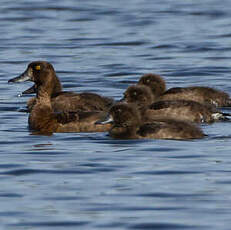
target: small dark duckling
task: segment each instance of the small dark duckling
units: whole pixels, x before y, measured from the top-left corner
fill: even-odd
[[[226,107],[231,106],[231,100],[228,94],[222,91],[213,88],[200,86],[182,87],[177,87],[169,89],[165,92],[166,88],[165,82],[162,78],[163,82],[159,80],[160,76],[155,74],[146,74],[141,77],[138,83],[139,84],[143,84],[149,86],[152,91],[155,98],[158,98],[158,100],[189,100],[198,102],[202,104],[207,104],[212,105],[218,107]]]
[[[160,139],[170,139],[183,140],[188,139],[203,138],[204,135],[200,128],[190,123],[184,121],[180,121],[168,119],[160,119],[155,121],[149,122],[143,122],[140,113],[138,109],[134,104],[122,103],[120,103],[113,105],[109,112],[111,118],[106,121],[100,123],[104,124],[108,122],[113,122],[113,127],[110,129],[109,134],[112,138],[123,139],[139,139],[143,138]]]
[[[121,102],[134,103],[140,108],[143,108],[148,106],[153,103],[154,99],[153,95],[150,88],[145,85],[130,85],[124,93],[124,97],[120,100]]]
[[[166,90],[166,84],[164,79],[159,75],[151,73],[146,73],[148,74],[145,74],[139,79],[138,84],[140,85],[144,85],[148,86],[151,90],[153,94],[153,96],[155,100],[161,96]]]
[[[40,88],[37,94],[35,105],[33,107],[28,119],[29,127],[32,131],[36,131],[42,134],[51,134],[55,132],[103,132],[107,131],[111,128],[111,124],[95,124],[97,120],[102,119],[102,117],[106,116],[107,112],[97,111],[91,111],[85,112],[87,111],[67,112],[57,113],[53,112],[50,96],[45,89]]]
[[[214,107],[214,106],[202,104],[195,101],[179,100],[167,100],[159,101],[152,103],[153,99],[152,94],[150,88],[144,85],[133,85],[128,87],[124,94],[124,98],[121,100],[130,103],[135,103],[140,110],[143,119],[146,120],[161,118],[175,119],[198,123],[205,122],[209,123],[222,120],[228,120],[227,116],[230,116],[230,114],[221,112]]]
[[[46,92],[50,95],[53,111],[60,112],[74,111],[78,110],[89,111],[95,110],[102,111],[107,111],[111,107],[114,102],[114,100],[110,98],[104,97],[94,93],[89,93],[85,92],[81,93],[68,92],[62,91],[62,87],[53,67],[50,63],[43,61],[37,61],[30,63],[24,73],[17,77],[9,80],[8,82],[15,82],[32,81],[36,84],[22,93],[37,93],[37,90],[41,85]],[[30,112],[35,102],[35,98],[33,98],[28,101],[28,106]]]

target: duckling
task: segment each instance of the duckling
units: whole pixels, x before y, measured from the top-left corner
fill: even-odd
[[[142,117],[145,121],[146,120],[161,118],[175,119],[182,120],[199,123],[204,122],[211,123],[217,121],[224,120],[228,120],[228,116],[231,115],[227,113],[223,113],[215,108],[214,106],[202,104],[198,102],[189,100],[163,100],[152,103],[153,99],[153,96],[150,88],[145,85],[133,85],[128,87],[124,94],[122,101],[129,103],[135,103],[141,111]]]
[[[222,91],[213,88],[201,86],[179,87],[177,87],[166,90],[166,85],[164,80],[160,80],[161,77],[158,75],[150,73],[151,74],[146,74],[141,77],[138,82],[138,84],[143,84],[147,86],[151,89],[156,100],[189,100],[198,102],[202,104],[207,104],[212,105],[218,107],[226,107],[231,106],[231,100],[228,94]]]
[[[141,139],[145,138],[158,139],[169,139],[184,140],[189,139],[202,138],[205,136],[199,127],[185,121],[179,121],[171,119],[158,119],[151,122],[145,121],[147,122],[142,121],[142,118],[137,106],[131,103],[131,104],[121,102],[116,104],[110,109],[109,114],[109,119],[98,123],[102,124],[106,124],[109,122],[113,124],[112,128],[110,129],[109,134],[112,138],[121,139]]]

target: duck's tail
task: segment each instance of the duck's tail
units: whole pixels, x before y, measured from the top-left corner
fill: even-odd
[[[231,113],[215,112],[217,113],[214,113],[212,114],[212,118],[216,121],[220,121],[218,120],[223,121],[228,121],[231,119],[228,117],[231,117]]]
[[[225,107],[231,107],[231,98],[227,98],[225,101],[224,105],[222,106]]]

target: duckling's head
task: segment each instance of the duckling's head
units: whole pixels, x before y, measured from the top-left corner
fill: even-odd
[[[152,93],[149,87],[148,87],[144,85],[133,85],[128,87],[124,94],[124,98],[121,100],[129,103],[133,103],[137,104],[139,108],[150,105],[154,100],[153,94]]]
[[[139,112],[137,108],[134,104],[129,104],[120,102],[120,103],[115,104],[110,110],[109,113],[113,120],[114,126],[123,127],[128,127],[135,126],[139,125],[141,121],[141,117]]]
[[[156,74],[150,73],[146,74],[145,74],[139,79],[138,83],[140,86],[140,84],[148,86],[151,90],[154,96],[157,97],[161,95],[165,92],[166,88],[166,85],[164,79],[160,76]]]

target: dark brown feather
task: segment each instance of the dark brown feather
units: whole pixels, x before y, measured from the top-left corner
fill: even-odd
[[[204,135],[202,131],[196,126],[188,122],[169,119],[162,119],[164,118],[154,120],[149,122],[144,120],[139,111],[134,104],[119,103],[110,108],[110,113],[114,120],[114,124],[109,133],[111,137],[115,138],[124,139],[144,138],[165,139],[185,139],[202,138]]]
[[[171,88],[166,91],[166,87],[164,79],[161,76],[153,74],[147,74],[142,76],[139,81],[138,84],[144,84],[149,87],[152,91],[155,100],[189,100],[198,102],[203,104],[207,104],[219,107],[231,106],[231,100],[228,94],[220,90],[219,90],[209,87],[200,86],[180,87]]]

